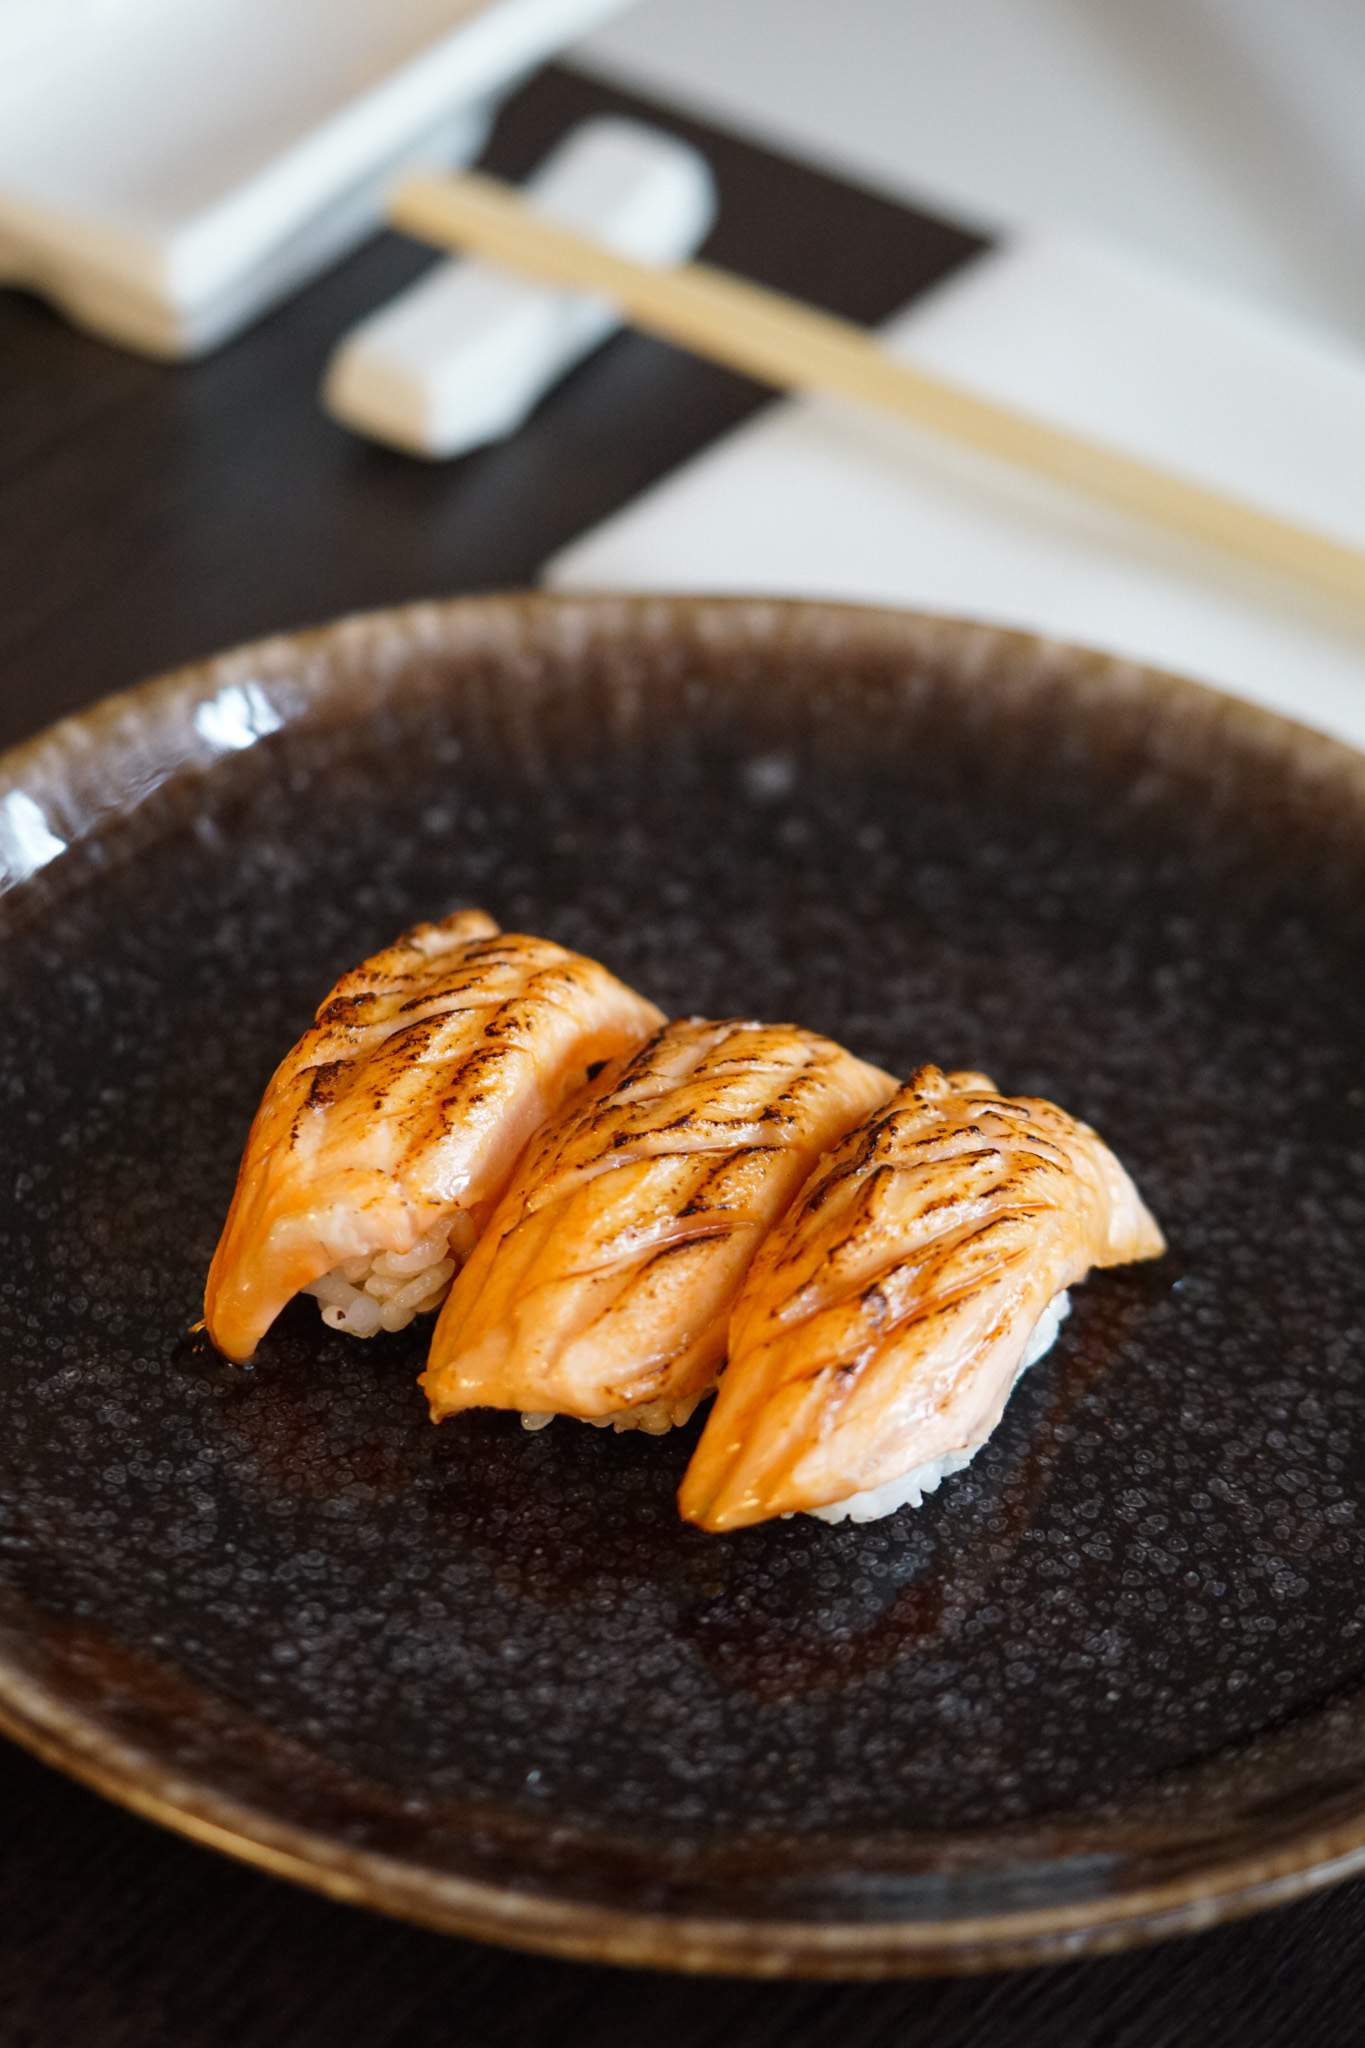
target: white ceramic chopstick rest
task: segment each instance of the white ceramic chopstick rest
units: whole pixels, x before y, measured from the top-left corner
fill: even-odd
[[[521,424],[550,386],[619,327],[617,314],[599,299],[527,283],[482,262],[446,260],[346,335],[329,362],[323,384],[323,403],[335,419],[364,435],[421,457],[449,458],[509,434]],[[646,125],[613,116],[582,123],[551,154],[525,188],[532,203],[560,222],[594,236],[637,261],[672,265],[694,254],[716,213],[714,183],[704,159],[691,146]]]

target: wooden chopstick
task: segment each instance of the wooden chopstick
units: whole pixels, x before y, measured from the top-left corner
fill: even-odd
[[[1275,572],[1296,577],[1365,606],[1365,551],[1027,414],[891,358],[873,337],[858,326],[707,265],[655,268],[638,264],[534,211],[513,188],[476,172],[455,176],[420,174],[407,177],[391,194],[387,210],[394,225],[418,239],[472,253],[545,282],[609,299],[632,325],[778,388],[833,394],[890,414],[1023,470],[1039,475]]]

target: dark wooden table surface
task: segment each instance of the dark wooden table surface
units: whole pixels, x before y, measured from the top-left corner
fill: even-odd
[[[548,553],[764,402],[757,388],[639,337],[621,338],[578,372],[511,444],[433,469],[362,444],[329,423],[314,398],[332,340],[427,263],[427,253],[384,235],[218,356],[190,369],[151,365],[73,333],[33,300],[0,293],[0,745],[137,678],[238,639],[412,596],[531,583]],[[692,1981],[517,1957],[377,1920],[291,1889],[151,1828],[0,1744],[0,2043],[150,2048],[167,2043],[239,2048],[528,2044],[661,2044],[661,2048],[916,2048],[1026,2048],[1167,2048],[1167,2044],[1345,2044],[1364,2039],[1365,1885],[1357,1884],[1283,1912],[1154,1951],[975,1981],[843,1987]],[[718,261],[867,321],[886,315],[980,247],[971,235],[667,114],[706,149],[722,186],[722,215],[709,252]],[[565,72],[548,72],[525,89],[501,119],[488,159],[503,174],[521,176],[575,119],[610,108],[660,113]]]

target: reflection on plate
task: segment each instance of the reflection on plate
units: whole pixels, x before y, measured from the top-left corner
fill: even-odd
[[[496,1940],[678,1966],[848,1974],[960,1968],[1108,1945],[1270,1903],[1365,1861],[1365,1723],[1358,1710],[1365,1461],[1365,920],[1365,760],[1192,686],[993,629],[885,613],[752,602],[511,599],[419,607],[237,652],[99,709],[8,757],[0,817],[4,1173],[0,1204],[0,1715],[16,1737],[144,1812],[335,1893]],[[227,1368],[187,1337],[249,1114],[272,1062],[338,970],[404,923],[464,901],[601,957],[666,1008],[797,1017],[895,1070],[934,1058],[1064,1101],[1110,1136],[1168,1228],[1169,1256],[1080,1291],[1068,1327],[975,1464],[914,1512],[864,1528],[791,1521],[716,1540],[680,1523],[672,1497],[699,1423],[658,1442],[482,1415],[431,1430],[413,1389],[422,1332],[355,1348],[291,1308],[248,1373]]]

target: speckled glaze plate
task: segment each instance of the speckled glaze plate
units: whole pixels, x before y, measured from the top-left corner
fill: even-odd
[[[1114,1945],[1266,1905],[1365,1864],[1365,1254],[1365,759],[1186,683],[995,629],[890,613],[751,602],[508,599],[417,607],[238,651],[109,703],[0,762],[0,976],[0,1712],[15,1738],[144,1813],[333,1894],[497,1941],[673,1967],[843,1975],[972,1968]],[[217,1362],[186,1335],[260,1085],[336,973],[408,923],[467,902],[596,954],[671,1010],[795,1017],[902,1071],[927,1058],[1056,1097],[1098,1125],[1133,1169],[1172,1243],[1161,1263],[1096,1277],[978,1461],[922,1508],[866,1528],[794,1520],[720,1539],[681,1524],[672,1499],[698,1425],[661,1442],[483,1415],[432,1429],[416,1388],[421,1332],[354,1347],[296,1306],[246,1373]]]

